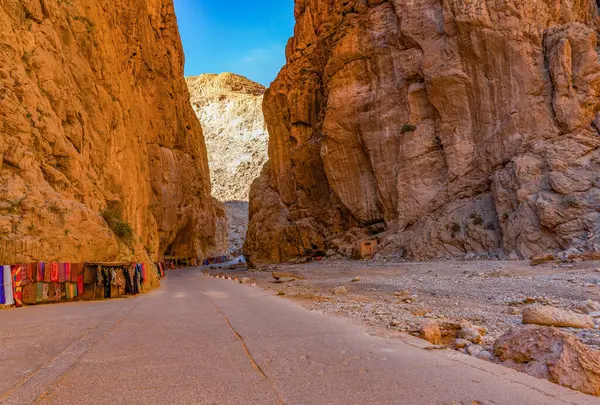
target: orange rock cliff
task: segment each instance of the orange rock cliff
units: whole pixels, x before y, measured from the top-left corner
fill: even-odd
[[[226,222],[223,206],[211,198],[207,157],[201,128],[189,103],[189,95],[183,75],[183,53],[171,0],[3,0],[0,5],[0,255],[4,261],[53,260],[71,261],[157,258],[165,254],[190,257],[218,254],[226,249]]]
[[[525,258],[542,252],[599,249],[600,199],[600,122],[599,105],[600,67],[597,50],[598,7],[595,1],[539,0],[513,1],[419,0],[295,0],[296,28],[287,48],[287,64],[266,93],[263,106],[269,134],[269,162],[250,190],[250,223],[244,251],[252,263],[280,262],[331,250],[348,255],[355,240],[378,236],[382,253],[402,253],[410,259],[450,258],[474,255]]]

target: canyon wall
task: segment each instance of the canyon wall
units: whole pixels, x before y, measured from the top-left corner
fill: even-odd
[[[258,176],[267,159],[268,134],[262,110],[262,104],[265,87],[242,76],[230,73],[204,74],[199,76],[186,78],[191,97],[190,101],[202,126],[208,154],[213,196],[222,201],[247,201],[251,183]]]
[[[286,48],[287,63],[265,95],[264,111],[269,133],[269,163],[250,189],[250,224],[244,252],[254,264],[285,261],[333,250],[349,256],[354,240],[377,236],[382,254],[402,254],[411,259],[423,259],[482,256],[524,258],[547,251],[600,250],[600,122],[599,105],[600,68],[597,45],[598,9],[594,0],[467,1],[463,0],[295,0],[296,32]]]
[[[248,200],[250,185],[260,174],[262,168],[267,160],[268,134],[262,110],[262,104],[265,87],[242,76],[230,73],[204,74],[199,76],[186,78],[191,97],[190,101],[203,128],[209,160],[213,196],[223,202],[226,208],[228,224],[228,253],[235,257],[241,255],[248,224]]]
[[[189,94],[183,76],[183,53],[171,0],[3,0],[0,4],[0,197],[0,256],[4,262],[22,262],[34,260],[89,261],[154,259],[166,254],[190,257],[214,255],[224,251],[226,244],[226,220],[223,206],[211,197],[208,163],[201,127],[189,103]]]

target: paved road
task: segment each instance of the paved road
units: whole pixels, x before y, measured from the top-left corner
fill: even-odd
[[[343,320],[305,310],[289,300],[269,295],[259,289],[205,276],[198,270],[183,270],[170,273],[162,288],[139,297],[101,302],[69,303],[0,311],[0,404],[11,404],[222,404],[395,404],[418,405],[465,404],[523,405],[528,404],[600,404],[600,400],[497,366],[450,351],[426,351],[420,340],[409,337],[390,339],[376,336]]]

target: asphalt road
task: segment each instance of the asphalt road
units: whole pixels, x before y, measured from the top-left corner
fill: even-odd
[[[179,270],[171,273],[160,289],[137,297],[100,302],[65,303],[0,311],[0,403],[7,404],[278,404],[392,404],[419,405],[464,404],[524,405],[561,404],[600,404],[599,400],[520,373],[448,350],[427,350],[424,341],[403,335],[383,338],[341,319],[309,311],[286,299],[270,295],[260,289],[205,276],[198,270]]]

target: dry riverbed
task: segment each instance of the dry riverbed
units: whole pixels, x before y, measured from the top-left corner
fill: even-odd
[[[271,266],[253,271],[228,272],[213,270],[208,273],[241,278],[249,278],[259,286],[287,298],[297,300],[310,309],[348,318],[371,328],[403,331],[419,336],[421,325],[428,320],[434,320],[442,326],[442,331],[450,330],[464,319],[475,326],[486,328],[482,346],[490,351],[496,339],[513,326],[521,325],[521,309],[530,304],[550,305],[575,311],[584,300],[600,301],[600,262],[546,263],[534,267],[525,261],[404,262],[319,261],[305,264]],[[600,348],[600,330],[561,328],[595,348]],[[290,272],[304,279],[275,283],[271,271]],[[334,288],[344,286],[347,293],[334,294]]]

